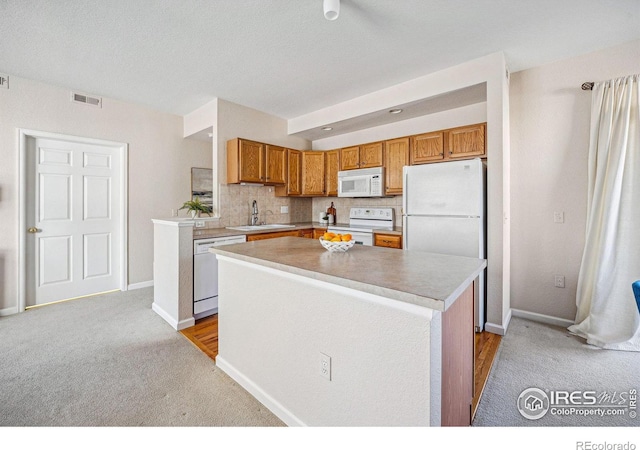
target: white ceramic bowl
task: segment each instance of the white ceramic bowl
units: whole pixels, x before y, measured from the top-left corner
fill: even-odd
[[[355,240],[336,242],[325,240],[320,236],[319,240],[321,244],[324,248],[330,252],[345,252],[355,244]]]

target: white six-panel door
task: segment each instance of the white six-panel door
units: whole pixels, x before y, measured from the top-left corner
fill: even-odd
[[[120,285],[120,180],[120,154],[117,148],[51,139],[34,139],[27,152],[27,203],[26,220],[29,231],[26,236],[26,307],[118,289]]]

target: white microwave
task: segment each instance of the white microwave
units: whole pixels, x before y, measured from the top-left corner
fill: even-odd
[[[377,168],[360,169],[341,171],[338,172],[338,197],[384,197],[384,171],[383,167],[375,167]]]

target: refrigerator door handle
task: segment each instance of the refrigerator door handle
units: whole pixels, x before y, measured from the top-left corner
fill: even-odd
[[[407,214],[408,196],[409,192],[408,185],[408,174],[405,166],[404,170],[403,191],[402,210],[402,214]]]

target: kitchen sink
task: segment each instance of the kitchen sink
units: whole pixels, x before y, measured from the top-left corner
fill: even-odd
[[[266,224],[264,225],[250,225],[246,226],[226,227],[228,229],[243,231],[253,231],[268,230],[286,228],[290,228],[295,227],[295,225],[289,224]]]

